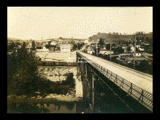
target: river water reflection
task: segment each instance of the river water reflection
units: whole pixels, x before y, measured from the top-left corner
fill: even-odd
[[[70,102],[71,103],[65,102],[67,103],[47,103],[43,104],[39,103],[30,104],[26,103],[28,104],[24,103],[19,104],[13,103],[8,105],[8,111],[6,112],[11,113],[75,113],[83,111],[79,109],[82,109],[82,104],[84,103],[80,103]]]

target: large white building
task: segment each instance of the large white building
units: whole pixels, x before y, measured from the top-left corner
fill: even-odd
[[[60,51],[63,52],[71,52],[71,44],[60,44]]]

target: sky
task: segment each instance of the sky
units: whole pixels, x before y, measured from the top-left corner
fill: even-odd
[[[123,34],[132,34],[138,31],[144,31],[145,33],[153,31],[153,7],[7,7],[7,33],[8,37],[14,38],[39,40],[43,39],[54,38],[64,37],[69,38],[73,37],[74,38],[88,38],[93,35],[98,33],[98,32],[102,33],[117,32]]]

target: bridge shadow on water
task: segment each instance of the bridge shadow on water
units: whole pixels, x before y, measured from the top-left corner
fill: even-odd
[[[150,111],[137,101],[133,98],[130,96],[115,84],[102,74],[97,70],[91,66],[89,65],[94,72],[96,72],[96,74],[103,80],[95,80],[94,87],[94,110],[91,112],[96,113],[153,113]],[[89,109],[89,105],[87,106]],[[89,102],[88,103],[85,104],[89,104]],[[106,84],[103,83],[105,82]]]

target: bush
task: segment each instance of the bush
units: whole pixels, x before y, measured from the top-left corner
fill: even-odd
[[[71,88],[75,88],[75,79],[73,77],[73,73],[71,73],[67,74],[67,76],[66,81],[62,81],[63,86],[64,85],[67,85]]]

